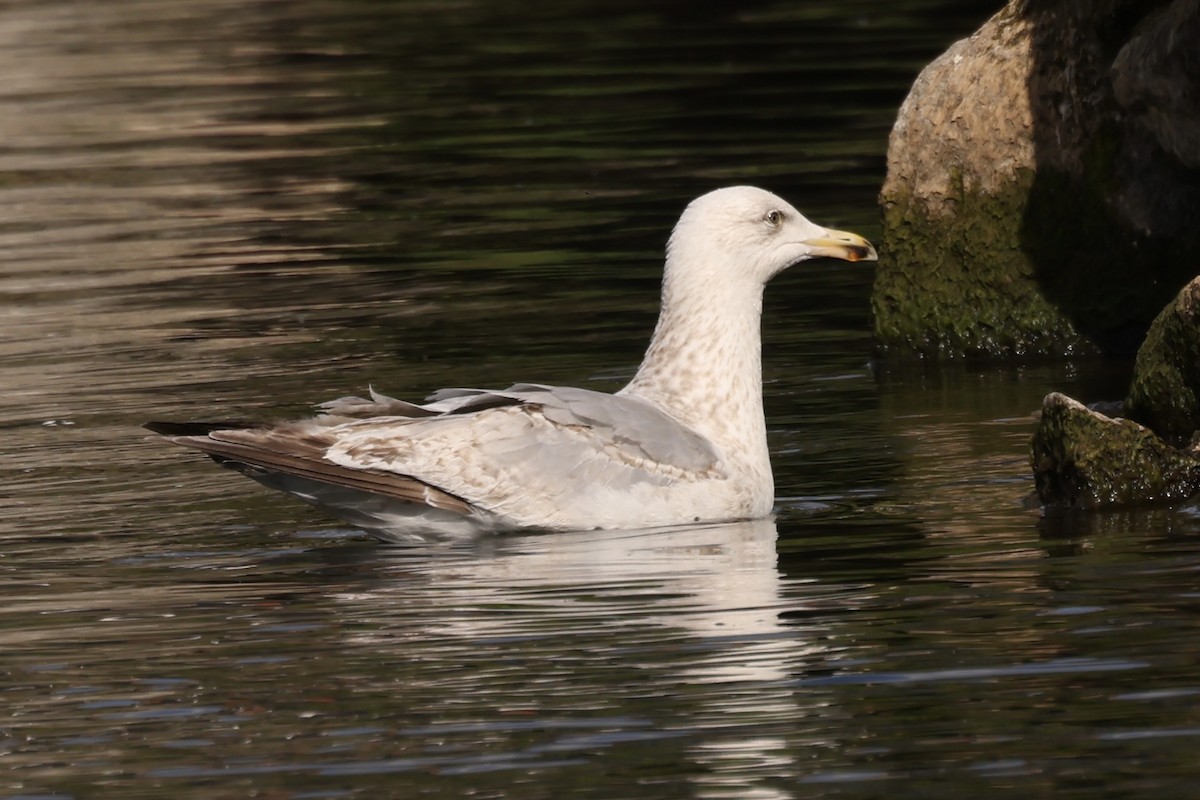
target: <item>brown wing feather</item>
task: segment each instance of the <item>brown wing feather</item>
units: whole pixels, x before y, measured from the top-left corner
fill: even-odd
[[[295,476],[417,504],[468,515],[475,509],[465,500],[412,477],[367,469],[352,469],[324,460],[323,453],[329,444],[316,433],[302,435],[267,429],[222,429],[196,435],[165,435],[168,441],[199,450],[225,466],[246,465],[253,468]]]

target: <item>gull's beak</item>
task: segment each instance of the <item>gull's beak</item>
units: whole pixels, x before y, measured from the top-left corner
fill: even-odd
[[[803,244],[811,248],[813,257],[831,257],[853,262],[860,261],[877,261],[878,257],[875,249],[864,237],[853,233],[829,229],[820,237],[803,241]]]

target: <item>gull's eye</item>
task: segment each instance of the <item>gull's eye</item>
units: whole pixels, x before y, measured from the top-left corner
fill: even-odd
[[[778,210],[771,210],[764,215],[764,220],[770,225],[774,227],[779,225],[783,219],[783,214]]]

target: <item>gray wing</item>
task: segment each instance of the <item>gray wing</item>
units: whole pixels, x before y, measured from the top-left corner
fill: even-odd
[[[415,405],[371,391],[369,398],[345,397],[322,404],[324,413],[313,419],[262,427],[237,428],[218,425],[150,425],[177,443],[203,450],[218,461],[274,486],[263,474],[292,476],[464,514],[486,511],[523,525],[575,525],[609,511],[615,506],[658,501],[671,486],[723,476],[719,454],[712,443],[643,400],[576,388],[518,384],[506,390],[448,389],[433,395],[425,405]]]
[[[517,519],[558,520],[567,508],[592,508],[603,502],[637,502],[678,482],[692,482],[721,476],[720,458],[713,444],[658,409],[639,399],[581,389],[520,384],[503,391],[456,389],[436,393],[424,407],[437,415],[417,418],[380,418],[349,422],[334,429],[336,440],[324,457],[343,467],[409,476],[491,512]]]
[[[459,413],[500,405],[502,400],[538,407],[548,420],[562,426],[586,426],[597,439],[655,462],[688,471],[707,472],[715,467],[720,456],[711,442],[654,406],[640,399],[571,387],[558,387],[535,384],[516,384],[505,391],[465,389],[442,390],[429,398],[431,403],[424,408],[438,407],[439,403],[458,403],[450,413]]]
[[[452,388],[439,390],[429,397],[425,405],[417,405],[386,396],[371,389],[370,398],[346,397],[320,404],[328,415],[351,418],[461,416],[495,408],[523,405],[538,408],[547,420],[562,426],[587,427],[597,439],[647,459],[687,471],[707,472],[716,466],[719,455],[710,441],[647,402],[634,398],[577,388],[520,383],[503,390]]]

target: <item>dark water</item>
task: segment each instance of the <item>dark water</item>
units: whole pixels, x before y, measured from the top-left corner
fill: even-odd
[[[867,314],[870,268],[821,262],[778,279],[766,301],[767,398],[780,507],[774,521],[676,531],[513,536],[469,547],[407,550],[382,546],[192,456],[150,442],[137,427],[146,418],[284,414],[367,385],[413,398],[437,387],[531,380],[613,388],[632,372],[653,323],[662,243],[689,197],[724,183],[756,182],[783,194],[818,221],[879,237],[875,199],[892,115],[920,65],[985,19],[992,3],[856,0],[833,3],[558,3],[548,10],[466,2],[27,0],[0,7],[0,427],[6,444],[0,470],[0,798],[808,798],[945,797],[1192,798],[1200,795],[1200,520],[1193,510],[1054,519],[1022,505],[1032,486],[1025,457],[1033,410],[1052,388],[1087,399],[1120,397],[1127,364],[871,369]]]

